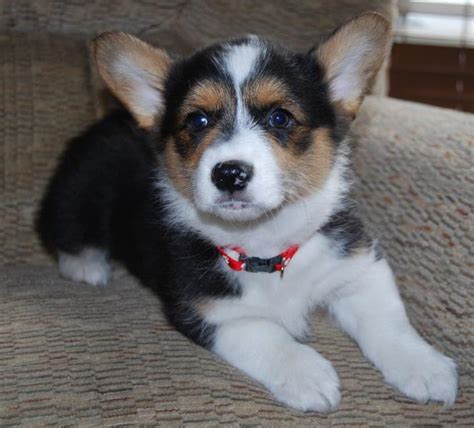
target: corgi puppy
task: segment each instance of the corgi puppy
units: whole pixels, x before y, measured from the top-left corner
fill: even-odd
[[[62,276],[93,285],[105,285],[110,279],[109,259],[121,260],[131,272],[160,296],[167,317],[177,330],[263,384],[280,402],[303,411],[327,412],[336,409],[341,398],[339,377],[330,362],[304,342],[314,308],[326,307],[343,330],[356,341],[367,358],[383,373],[386,381],[414,400],[454,403],[457,391],[456,363],[430,346],[411,326],[389,266],[377,244],[354,213],[351,197],[351,144],[346,133],[388,52],[391,29],[387,21],[376,13],[366,13],[348,22],[308,53],[294,53],[254,36],[213,45],[185,59],[173,59],[169,54],[122,32],[106,33],[93,40],[92,47],[99,74],[126,109],[112,114],[72,141],[63,156],[46,192],[36,226],[43,243],[57,258]]]

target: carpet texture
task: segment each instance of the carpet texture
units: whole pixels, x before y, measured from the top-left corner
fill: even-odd
[[[356,345],[322,316],[317,316],[314,323],[316,334],[310,342],[334,364],[341,378],[343,395],[340,410],[327,416],[296,412],[279,404],[258,384],[206,351],[194,345],[167,325],[163,318],[157,298],[126,275],[117,271],[111,286],[94,288],[59,279],[53,267],[29,265],[3,268],[0,272],[0,426],[44,426],[48,425],[119,426],[130,424],[173,427],[270,426],[399,427],[416,426],[435,427],[472,426],[474,422],[473,408],[474,388],[471,378],[466,372],[461,379],[461,394],[455,406],[447,408],[434,404],[422,405],[413,403],[382,382],[382,377],[361,355]]]

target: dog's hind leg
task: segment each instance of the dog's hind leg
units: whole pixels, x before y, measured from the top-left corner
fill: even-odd
[[[121,110],[110,115],[70,142],[61,158],[47,189],[37,216],[36,228],[43,246],[58,260],[60,273],[65,277],[94,285],[106,284],[110,277],[111,271],[108,261],[109,257],[119,258],[130,249],[130,230],[131,219],[144,197],[152,163],[152,158],[143,134],[136,127],[130,115]]]

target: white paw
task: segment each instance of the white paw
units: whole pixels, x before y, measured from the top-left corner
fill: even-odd
[[[333,410],[339,405],[341,397],[339,389],[340,385],[337,373],[329,361],[324,358],[313,349],[308,346],[302,345],[298,345],[289,349],[284,359],[282,368],[279,373],[269,386],[270,390],[278,400],[296,409],[304,411],[313,411],[323,413]]]
[[[445,356],[427,344],[422,344],[425,345],[415,352],[407,352],[396,356],[397,363],[389,370],[385,374],[387,381],[396,387],[403,393],[409,397],[419,402],[424,403],[428,401],[435,401],[450,405],[454,404],[456,398],[458,386],[458,381],[455,361]]]
[[[82,282],[92,285],[106,285],[110,278],[111,270],[104,251],[92,248],[83,249],[78,255],[73,255],[65,253],[59,253],[59,270],[62,276],[75,281]]]

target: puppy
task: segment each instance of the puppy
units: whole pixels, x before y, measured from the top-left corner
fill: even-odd
[[[370,12],[348,22],[308,54],[293,53],[253,36],[211,46],[186,59],[174,60],[166,53],[124,33],[103,33],[92,44],[98,70],[105,83],[128,110],[116,112],[73,141],[64,154],[44,198],[37,225],[43,243],[57,258],[63,276],[94,285],[105,285],[110,277],[109,258],[117,259],[161,297],[165,313],[176,329],[266,386],[280,402],[299,410],[325,412],[336,409],[341,399],[339,378],[331,363],[302,341],[309,328],[312,309],[324,305],[384,376],[387,382],[418,402],[430,400],[453,404],[457,390],[456,364],[425,342],[410,325],[390,268],[377,245],[354,214],[350,196],[351,178],[348,128],[386,56],[390,37],[390,26],[382,16]]]

